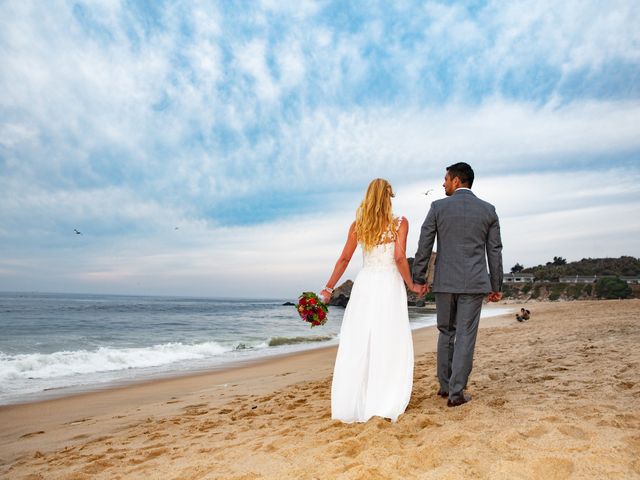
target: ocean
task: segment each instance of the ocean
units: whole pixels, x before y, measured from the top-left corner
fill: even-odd
[[[144,296],[25,293],[0,293],[0,405],[29,402],[130,383],[200,371],[218,369],[248,361],[255,361],[276,355],[337,344],[344,308],[330,306],[328,320],[325,325],[312,328],[300,319],[294,307],[282,304],[296,299],[265,300]],[[410,321],[413,329],[435,324],[435,311],[411,308]]]

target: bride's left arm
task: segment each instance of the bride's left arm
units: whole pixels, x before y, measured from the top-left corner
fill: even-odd
[[[403,216],[398,230],[394,248],[394,258],[399,271],[405,283],[410,290],[415,291],[415,286],[413,282],[406,255],[406,244],[409,226],[407,220]]]
[[[343,250],[334,267],[334,269],[326,285],[330,290],[324,289],[320,292],[323,297],[323,300],[326,302],[330,299],[333,289],[345,271],[350,261],[357,246],[357,240],[355,232],[355,221],[350,226],[347,239],[343,248]]]

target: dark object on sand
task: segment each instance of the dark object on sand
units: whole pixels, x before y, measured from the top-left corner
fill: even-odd
[[[521,308],[520,314],[516,314],[516,320],[520,322],[526,321],[530,319],[530,311],[527,309]]]

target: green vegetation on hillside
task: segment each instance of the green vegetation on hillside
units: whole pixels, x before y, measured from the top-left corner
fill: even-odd
[[[640,258],[628,256],[623,256],[619,258],[599,258],[593,259],[589,258],[578,261],[567,263],[565,259],[561,257],[556,257],[545,265],[540,265],[533,267],[523,268],[522,273],[533,273],[537,280],[546,280],[553,281],[565,276],[591,276],[595,275],[602,276],[636,276],[640,275]]]
[[[598,297],[608,299],[628,298],[632,296],[632,291],[629,285],[624,281],[617,278],[601,278],[596,284],[596,292]]]

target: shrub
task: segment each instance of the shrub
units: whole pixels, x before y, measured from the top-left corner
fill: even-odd
[[[528,283],[523,286],[522,291],[525,295],[526,294],[531,290],[532,286],[532,284]]]
[[[537,284],[535,286],[534,284],[533,290],[531,294],[530,298],[533,299],[539,298],[541,285]]]
[[[575,284],[567,288],[567,295],[569,298],[578,299],[582,296],[583,288],[583,286],[579,284]]]
[[[561,283],[556,283],[551,286],[551,290],[549,293],[549,300],[554,301],[559,299],[561,294],[563,294],[566,287]]]
[[[596,293],[599,298],[611,299],[624,298],[629,298],[632,294],[632,290],[626,282],[618,278],[601,278],[596,284]]]
[[[584,293],[588,296],[591,296],[592,294],[593,289],[593,285],[591,284],[585,284],[583,288]]]

